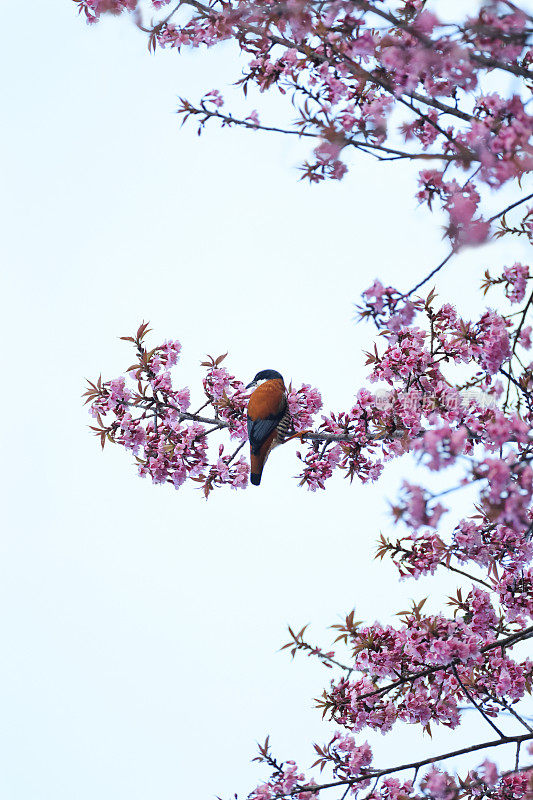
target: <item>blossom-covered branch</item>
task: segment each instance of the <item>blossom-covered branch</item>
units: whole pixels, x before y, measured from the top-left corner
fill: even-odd
[[[308,449],[296,454],[304,466],[299,479],[311,489],[322,488],[336,469],[363,482],[379,478],[384,462],[411,450],[425,457],[432,470],[454,463],[463,455],[472,455],[473,442],[483,443],[488,450],[508,446],[505,471],[508,478],[494,489],[494,502],[499,490],[507,492],[528,466],[524,458],[533,448],[527,422],[517,414],[525,404],[529,409],[532,379],[519,354],[529,348],[531,328],[524,325],[525,313],[514,323],[489,310],[476,323],[461,319],[451,305],[437,306],[434,294],[413,301],[376,281],[365,293],[360,310],[361,318],[370,318],[386,330],[385,347],[367,354],[371,381],[385,383],[390,390],[374,393],[362,387],[348,410],[326,414],[316,429],[312,431],[314,417],[322,406],[320,393],[306,384],[287,393],[293,433]],[[180,343],[172,340],[148,350],[145,341],[149,326],[142,324],[134,337],[123,337],[135,347],[136,361],[126,370],[136,382],[129,389],[125,377],[91,383],[86,395],[97,424],[95,431],[103,444],[111,440],[134,452],[141,475],[150,474],[155,483],[170,482],[178,489],[187,477],[202,483],[206,497],[213,488],[224,483],[243,488],[247,481],[247,465],[243,456],[234,464],[231,453],[220,443],[217,461],[209,462],[207,437],[225,431],[230,440],[245,441],[247,395],[243,383],[221,365],[225,356],[203,362],[206,372],[202,385],[202,401],[198,413],[190,413],[190,388],[175,389],[171,371],[178,359]],[[485,287],[501,284],[512,302],[522,302],[529,277],[528,267],[517,264],[505,269],[501,277],[486,276]],[[483,394],[455,389],[446,376],[446,363],[468,364]],[[490,485],[498,475],[488,459],[473,459],[469,477]],[[515,391],[515,413],[508,416],[496,403],[504,388],[495,378],[501,370],[508,375],[508,406],[512,386]],[[523,448],[522,459],[513,460],[516,444]],[[516,506],[523,505],[523,488],[517,493]],[[420,327],[408,325],[419,315]],[[213,414],[199,413],[208,405]]]
[[[137,0],[74,0],[89,21],[96,21],[103,12],[136,11],[138,24],[148,35],[149,49],[211,46],[228,39],[234,39],[249,61],[239,82],[245,91],[253,84],[263,91],[276,88],[290,97],[299,114],[294,126],[260,123],[255,109],[245,119],[220,110],[224,101],[219,89],[208,91],[198,105],[182,99],[181,113],[198,118],[202,127],[213,116],[223,123],[319,138],[311,158],[303,167],[303,176],[312,181],[342,178],[348,168],[342,157],[349,147],[390,158],[430,158],[446,162],[439,168],[420,172],[418,199],[431,207],[436,200],[449,215],[447,234],[455,248],[487,239],[490,221],[479,212],[482,186],[499,187],[528,173],[533,166],[532,119],[526,108],[527,93],[533,82],[532,25],[525,8],[496,1],[481,5],[478,14],[453,22],[443,21],[420,0],[403,0],[399,3],[356,0],[338,3],[333,0],[281,2],[237,0],[203,3],[198,0],[181,0],[158,20],[143,21]],[[506,93],[499,76],[508,73],[524,85]],[[153,0],[148,4],[156,14],[170,3]],[[403,119],[399,124],[392,111],[402,109]],[[406,151],[401,142],[411,142],[417,147]]]
[[[313,783],[299,783],[303,776],[299,777],[290,790],[268,795],[270,800],[277,800],[295,796],[302,800],[314,797],[321,791],[342,786],[353,786],[362,785],[362,788],[368,787],[373,780],[410,769],[417,771],[422,767],[456,757],[483,750],[510,744],[520,744],[533,739],[533,734],[514,735],[473,745],[438,755],[388,768],[374,770],[367,765],[372,752],[367,745],[357,749],[349,740],[336,741],[336,755],[340,762],[344,761],[343,767],[347,767],[347,759],[339,758],[339,753],[353,754],[349,762],[358,761],[362,767],[360,775],[345,778],[321,784]],[[458,789],[462,782],[457,782],[450,776],[435,770],[426,779],[425,785],[431,792],[430,797],[439,797],[439,790],[445,787],[447,797],[452,797],[451,788]],[[407,783],[411,785],[411,793],[404,784],[400,797],[418,797],[413,792],[412,781]],[[483,780],[472,788],[491,787],[491,781]],[[381,798],[383,794],[371,792],[366,798]],[[525,780],[515,781],[517,787],[526,786]],[[251,799],[258,800],[262,796],[252,794]],[[516,770],[511,775],[517,776]],[[348,769],[354,768],[350,763]],[[528,775],[522,777],[527,779]]]

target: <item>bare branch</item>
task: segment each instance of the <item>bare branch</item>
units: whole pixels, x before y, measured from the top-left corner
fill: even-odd
[[[457,669],[456,664],[452,664],[452,670],[455,677],[462,689],[464,693],[473,705],[479,712],[488,723],[498,734],[502,739],[506,738],[501,731],[484,711],[482,708],[475,700],[464,684],[459,675]]]
[[[488,221],[492,222],[498,218],[501,217],[511,210],[520,205],[528,201],[529,200],[533,199],[533,193],[530,194],[511,204],[501,211],[490,217]]]

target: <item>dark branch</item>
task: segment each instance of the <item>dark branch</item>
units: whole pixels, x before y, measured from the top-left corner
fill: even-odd
[[[275,800],[296,795],[306,791],[316,793],[325,789],[348,785],[352,785],[366,781],[370,778],[376,778],[409,769],[417,769],[435,763],[474,752],[509,744],[518,744],[533,739],[533,733],[529,733],[518,736],[506,737],[497,740],[481,743],[417,761],[377,771],[367,771],[359,776],[317,785],[304,785],[285,793],[281,793],[270,796]]]
[[[429,273],[426,277],[410,290],[401,296],[401,298],[407,298],[427,282],[446,265],[453,255],[457,253],[457,249],[452,249],[442,262]],[[533,198],[533,193],[511,204],[501,211],[490,217],[488,221],[492,222],[501,217],[514,208]]]
[[[454,675],[466,696],[483,717],[502,739],[506,738],[502,732],[490,718],[476,701],[463,683],[458,673],[456,665],[452,664],[452,670]]]

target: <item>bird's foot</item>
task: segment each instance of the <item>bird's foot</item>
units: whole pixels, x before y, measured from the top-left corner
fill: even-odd
[[[303,431],[297,432],[285,438],[283,442],[284,444],[292,440],[297,438],[300,439],[300,442],[303,443],[303,437],[307,434],[311,433],[313,431],[309,430],[305,430]]]

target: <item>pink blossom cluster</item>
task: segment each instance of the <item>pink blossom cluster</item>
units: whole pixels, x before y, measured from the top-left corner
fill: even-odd
[[[514,265],[504,268],[503,275],[506,281],[506,295],[512,303],[516,303],[521,302],[524,298],[526,290],[527,282],[530,278],[529,267],[517,262]]]
[[[421,534],[414,534],[398,539],[394,545],[383,536],[378,549],[378,556],[383,557],[386,553],[390,554],[402,578],[410,577],[416,579],[423,575],[433,574],[438,567],[444,563],[444,559],[450,551],[438,535],[425,532]]]
[[[508,704],[519,701],[529,689],[533,675],[533,662],[529,659],[519,663],[507,656],[503,656],[496,648],[487,656],[485,668],[476,675],[475,693],[479,698],[484,700],[486,710],[494,714],[497,713],[498,707],[497,701],[505,700]]]
[[[466,600],[458,605],[459,609],[463,610],[470,619],[469,623],[472,631],[484,637],[488,636],[497,629],[498,618],[492,603],[490,594],[477,586],[473,586]]]
[[[417,195],[418,199],[427,203],[430,208],[435,197],[439,198],[443,207],[449,215],[448,235],[455,246],[469,244],[479,244],[486,240],[489,233],[490,223],[481,217],[476,215],[480,201],[480,195],[472,182],[462,185],[455,179],[448,181],[443,180],[444,171],[440,170],[422,170],[419,176],[419,182],[422,187]]]
[[[512,620],[524,621],[528,618],[533,618],[533,566],[519,572],[513,571],[505,572],[496,586],[501,604],[505,607],[507,617]]]
[[[248,484],[249,468],[247,460],[242,456],[238,460],[231,463],[231,455],[224,455],[224,445],[219,445],[219,457],[216,463],[211,465],[207,472],[203,486],[204,494],[206,498],[213,489],[224,485],[228,485],[233,489],[245,489]]]
[[[527,15],[523,12],[516,8],[503,15],[496,12],[497,7],[482,6],[477,16],[467,19],[466,28],[469,34],[469,39],[483,52],[508,63],[515,61],[520,57],[524,43],[524,32],[527,26]]]
[[[341,458],[341,449],[339,445],[322,454],[316,449],[310,449],[304,456],[298,451],[297,456],[303,463],[303,470],[300,476],[300,485],[306,485],[309,490],[314,491],[325,488],[325,481],[332,476],[334,470],[340,462]]]
[[[396,34],[395,41],[385,48],[381,60],[395,84],[397,94],[411,91],[422,85],[430,96],[449,95],[456,89],[467,91],[474,89],[477,83],[476,70],[469,57],[468,48],[443,36],[432,40],[432,46],[421,47],[419,38],[413,34],[418,33],[427,38],[437,29],[440,23],[436,16],[430,11],[422,11],[417,17],[413,27],[413,33],[404,32]]]
[[[510,340],[505,320],[500,315],[493,311],[488,310],[482,317],[478,325],[478,342],[475,355],[481,366],[490,374],[495,374],[499,369],[505,360],[509,358],[511,354]]]
[[[91,416],[96,417],[107,414],[110,411],[116,411],[124,413],[133,394],[126,386],[126,378],[122,376],[106,383],[103,391],[97,395],[96,399],[91,403],[90,410]]]
[[[484,429],[482,438],[488,450],[495,450],[501,448],[505,443],[512,442],[516,442],[523,446],[527,445],[529,441],[530,425],[516,413],[506,413],[498,408],[493,408],[485,415],[481,419]]]
[[[169,369],[177,364],[181,350],[181,345],[179,341],[166,340],[163,344],[159,351],[159,356],[165,368]],[[153,371],[158,371],[154,366],[154,357],[151,362]]]
[[[477,100],[475,120],[471,122],[470,129],[464,137],[464,141],[478,154],[481,165],[481,176],[483,181],[493,186],[498,186],[533,169],[533,154],[530,145],[532,126],[532,118],[527,112],[520,97],[516,94],[506,99],[495,92],[490,94],[480,96]]]
[[[78,6],[80,12],[84,13],[88,22],[96,22],[103,13],[119,14],[124,11],[133,11],[137,6],[139,0],[75,0]],[[154,8],[160,7],[164,2],[154,2]],[[168,2],[171,0],[164,0]]]
[[[424,432],[422,436],[415,442],[413,448],[429,457],[425,462],[430,470],[438,471],[455,463],[458,456],[468,451],[469,446],[468,439],[468,429],[463,425],[453,427],[446,423]]]
[[[398,333],[395,341],[389,345],[382,356],[374,358],[370,357],[374,365],[370,377],[371,381],[383,380],[391,385],[399,378],[405,379],[409,377],[416,379],[424,374],[431,360],[431,356],[425,345],[427,333],[415,327],[402,327]]]
[[[402,519],[406,525],[416,531],[423,526],[437,528],[441,517],[447,510],[441,503],[429,504],[430,499],[426,490],[422,487],[408,482],[404,480],[402,486],[402,496],[399,505],[393,506],[393,513],[396,520]]]
[[[385,287],[377,278],[372,285],[362,293],[363,303],[358,306],[359,315],[361,319],[371,317],[378,327],[383,327],[395,333],[401,326],[408,325],[412,322],[415,312],[415,305],[412,301],[403,299],[401,294],[393,287]]]
[[[368,444],[369,432],[369,425],[378,406],[376,396],[367,389],[360,389],[357,393],[355,403],[349,411],[336,413],[331,412],[327,415],[323,415],[320,430],[327,434],[345,434],[355,441],[360,444]]]
[[[204,97],[204,101],[211,102],[215,107],[219,108],[224,105],[224,100],[219,90],[213,89],[207,93]]]
[[[424,148],[428,146],[438,139],[439,133],[437,124],[438,120],[438,113],[433,109],[429,109],[427,115],[427,119],[420,118],[410,122],[403,123],[400,128],[403,138],[407,141],[417,138]]]
[[[424,330],[413,325],[400,326],[396,331],[388,326],[385,331],[389,343],[384,353],[380,356],[376,346],[373,353],[368,353],[367,363],[374,367],[370,376],[371,381],[383,380],[392,385],[400,379],[408,379],[409,383],[433,398],[441,396],[439,405],[454,406],[455,413],[450,419],[459,420],[461,403],[459,394],[444,380],[439,363],[444,359],[460,363],[476,360],[491,375],[496,373],[502,364],[511,354],[509,327],[510,323],[494,311],[488,309],[476,323],[465,322],[459,318],[455,309],[449,304],[444,304],[440,309],[431,311],[431,336]],[[373,316],[381,328],[389,322],[378,315],[383,314],[382,298],[385,293],[376,281],[369,291],[373,307],[362,310],[361,316]],[[418,306],[411,304],[409,316],[414,317]],[[394,290],[388,288],[386,298],[393,297]]]
[[[420,786],[424,793],[435,800],[452,800],[456,797],[458,788],[455,778],[447,772],[441,770],[433,765],[426,774],[421,782]]]
[[[523,699],[533,675],[533,663],[527,659],[520,663],[495,647],[484,652],[483,647],[495,640],[499,620],[487,592],[475,587],[465,600],[456,601],[458,608],[465,615],[452,621],[440,615],[426,617],[416,613],[409,616],[401,630],[376,623],[370,627],[360,627],[349,634],[354,656],[353,667],[364,676],[352,680],[343,679],[338,683],[333,682],[324,705],[336,722],[357,733],[366,727],[386,733],[399,721],[426,726],[432,722],[455,729],[460,723],[460,703],[470,695],[492,714],[497,710],[493,698],[510,703]],[[419,674],[418,680],[398,681],[398,676]],[[387,689],[387,681],[393,681],[392,689]]]
[[[475,469],[476,475],[486,480],[486,487],[482,490],[481,497],[487,516],[495,523],[501,523],[521,529],[527,527],[529,519],[528,509],[530,506],[533,493],[533,469],[527,464],[513,462],[513,456],[509,455],[505,458],[486,458],[477,465]]]
[[[496,524],[485,518],[480,521],[475,519],[462,519],[453,533],[453,542],[451,546],[455,557],[463,564],[470,560],[482,567],[489,567],[495,563],[504,566],[509,573],[515,573],[523,568],[533,557],[533,543],[524,526],[510,526],[502,524]]]
[[[282,795],[290,795],[298,800],[313,800],[315,794],[310,791],[298,792],[294,790],[306,783],[304,775],[299,769],[294,761],[290,760],[285,762],[282,766],[278,768],[270,780],[258,786],[249,796],[249,800],[271,800]]]
[[[225,485],[235,488],[246,488],[248,481],[249,466],[246,459],[241,456],[237,462],[232,455],[224,453],[224,446],[220,444],[218,457],[214,463],[209,463],[208,428],[197,415],[189,415],[190,389],[174,387],[171,369],[177,364],[181,347],[179,341],[167,341],[149,351],[143,343],[149,327],[143,323],[134,337],[122,337],[136,346],[137,361],[127,370],[135,382],[128,388],[125,376],[105,382],[90,383],[86,394],[91,414],[98,424],[93,429],[104,447],[105,441],[111,441],[132,451],[141,477],[149,475],[155,484],[169,483],[177,489],[188,479],[199,483],[207,497],[213,488]],[[216,410],[231,436],[246,438],[244,387],[224,370],[212,364],[204,381],[204,391],[208,401]]]
[[[453,541],[447,545],[438,534],[425,531],[403,537],[393,542],[383,537],[378,551],[381,557],[386,553],[390,554],[402,577],[411,577],[416,579],[423,575],[433,574],[439,565],[445,566],[453,558],[460,564],[471,562],[492,571],[498,566],[504,569],[506,576],[517,576],[533,557],[533,542],[522,525],[516,529],[505,525],[492,523],[485,519],[481,523],[471,519],[465,519],[460,522],[453,532]]]
[[[167,426],[162,421],[163,430],[156,429],[155,424],[148,422],[144,428],[144,440],[141,445],[141,454],[137,456],[139,476],[144,477],[149,474],[155,484],[172,483],[177,490],[187,478],[200,479],[208,464],[207,455],[207,445],[204,426],[194,424],[183,426],[175,423]],[[122,423],[116,433],[111,435],[114,441],[122,444]],[[137,436],[141,436],[138,430],[137,424]],[[126,428],[125,435],[129,435]]]
[[[319,391],[308,384],[303,384],[300,388],[296,389],[289,387],[287,394],[287,402],[289,411],[291,418],[292,427],[297,433],[312,428],[314,415],[322,409],[322,399]]]
[[[416,788],[411,781],[400,782],[397,778],[385,778],[378,786],[364,796],[369,800],[438,800],[453,800],[459,795],[470,800],[481,798],[491,798],[491,800],[529,800],[531,792],[530,788],[533,775],[532,769],[512,774],[501,773],[495,763],[486,759],[477,770],[470,770],[467,775],[460,779],[456,776],[433,765],[424,775]]]
[[[224,368],[216,366],[210,366],[203,382],[204,391],[206,396],[216,411],[220,419],[228,423],[228,428],[232,438],[237,438],[243,441],[247,440],[246,417],[246,410],[248,398],[244,384],[232,375]]]
[[[361,774],[361,768],[370,765],[373,757],[371,748],[367,742],[361,745],[357,745],[354,737],[350,734],[344,735],[337,733],[334,737],[334,747],[337,755],[342,754],[340,759],[343,771],[348,775],[354,776]]]
[[[308,178],[311,183],[318,182],[326,178],[340,180],[348,172],[347,167],[338,157],[344,145],[344,141],[336,136],[334,140],[324,139],[313,151],[315,162],[314,168],[310,173]]]
[[[532,334],[533,328],[529,325],[523,327],[520,331],[518,335],[517,341],[523,348],[527,350],[531,349],[532,343]]]

